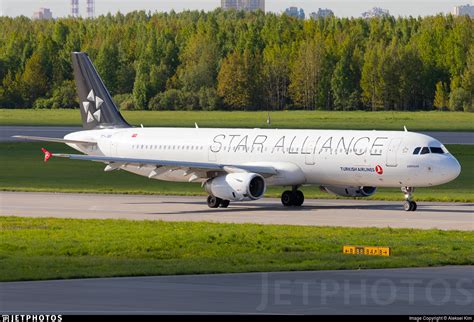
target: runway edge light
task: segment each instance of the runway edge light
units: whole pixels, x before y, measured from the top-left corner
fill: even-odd
[[[368,246],[345,246],[347,245],[343,246],[343,254],[354,255],[358,255],[379,256],[391,256],[391,251],[390,247]]]

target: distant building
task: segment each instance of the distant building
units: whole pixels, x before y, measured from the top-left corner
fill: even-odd
[[[318,11],[310,14],[310,18],[315,19],[315,20],[319,18],[324,18],[332,16],[334,16],[333,10],[327,9],[318,8]]]
[[[466,15],[472,18],[474,18],[474,5],[471,5],[467,4],[465,5],[455,6],[452,11],[452,14],[455,16],[459,16]]]
[[[233,9],[240,10],[240,0],[221,0],[221,8],[225,10]]]
[[[40,8],[39,11],[34,12],[33,15],[33,19],[38,20],[48,20],[53,18],[51,10],[48,8]]]
[[[265,0],[221,0],[221,8],[225,10],[235,9],[236,10],[255,11],[260,10],[265,11]]]
[[[378,17],[386,17],[390,16],[390,15],[389,11],[378,7],[374,7],[369,11],[362,13],[362,17],[366,19],[368,19]]]
[[[246,11],[255,11],[260,10],[264,12],[265,12],[265,0],[241,0],[242,4],[242,9]]]
[[[87,0],[87,10],[86,8],[88,18],[89,18],[93,19],[95,15],[95,4],[94,0]]]
[[[301,8],[293,7],[289,7],[291,8],[287,8],[284,13],[289,16],[301,19],[305,19],[305,13],[303,9]]]

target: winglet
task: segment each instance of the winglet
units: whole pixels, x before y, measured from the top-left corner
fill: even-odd
[[[404,125],[404,131],[407,132],[408,132],[406,125],[405,127]]]
[[[44,162],[46,162],[52,157],[52,153],[47,150],[44,148],[41,149],[44,154]]]

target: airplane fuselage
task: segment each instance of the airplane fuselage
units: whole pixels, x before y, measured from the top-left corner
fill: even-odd
[[[268,185],[291,186],[309,184],[328,186],[423,187],[438,185],[451,181],[459,175],[460,167],[457,161],[440,142],[428,136],[412,132],[400,131],[367,131],[311,130],[250,129],[159,128],[126,128],[124,129],[105,129],[76,132],[66,136],[67,139],[84,140],[92,139],[99,143],[94,147],[87,147],[69,144],[73,148],[90,155],[101,155],[115,157],[203,162],[238,165],[271,166],[278,170],[278,175],[266,179]],[[153,176],[154,179],[185,182],[192,181],[191,174],[184,169],[171,169],[167,168]],[[153,166],[145,165],[139,167],[125,164],[120,168],[140,175],[150,177],[150,173],[155,170]],[[418,153],[413,154],[418,147]]]

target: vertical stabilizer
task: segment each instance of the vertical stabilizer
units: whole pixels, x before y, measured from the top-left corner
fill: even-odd
[[[121,128],[130,127],[120,113],[113,101],[109,93],[87,54],[80,52],[74,52],[72,55],[74,74],[80,106],[83,128],[87,130],[105,128]]]

